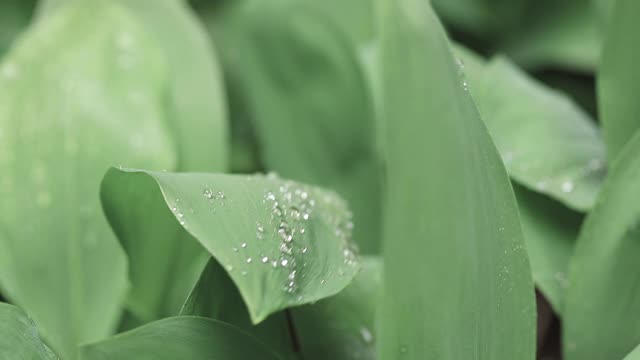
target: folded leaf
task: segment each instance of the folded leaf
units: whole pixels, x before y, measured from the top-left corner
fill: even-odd
[[[268,348],[237,328],[219,321],[196,317],[174,317],[157,321],[125,333],[113,337],[98,343],[86,345],[81,348],[82,360],[110,360],[114,359],[125,360],[174,360],[179,359],[202,360],[238,360],[257,359],[274,360],[281,359]]]
[[[640,128],[640,122],[638,118],[640,111],[640,104],[637,100],[637,95],[640,91],[640,71],[637,65],[640,60],[640,46],[635,35],[637,31],[637,20],[640,15],[640,3],[636,0],[616,0],[607,28],[601,64],[598,70],[597,81],[598,104],[605,142],[607,146],[607,156],[609,160],[613,160],[631,138],[635,131]]]
[[[296,335],[300,342],[303,356],[307,360],[371,360],[376,359],[375,322],[381,288],[382,262],[380,258],[374,257],[363,257],[361,271],[350,285],[337,295],[320,301],[317,303],[295,308],[290,311],[295,325]]]
[[[225,268],[242,295],[254,323],[259,323],[270,314],[282,309],[315,301],[337,293],[350,283],[358,268],[358,261],[350,240],[352,224],[345,202],[333,193],[271,176],[258,176],[203,174],[178,174],[132,170],[123,171],[112,169],[106,174],[102,188],[102,199],[107,217],[126,250],[137,252],[131,259],[132,263],[143,255],[143,251],[165,241],[161,234],[149,229],[143,231],[156,236],[138,236],[126,230],[134,227],[145,229],[140,224],[127,226],[128,222],[144,221],[146,227],[163,227],[164,236],[171,237],[180,232],[187,232],[182,235],[186,242],[192,237]],[[133,285],[145,282],[166,282],[166,268],[145,269],[146,276],[140,278],[131,273]],[[174,255],[170,249],[155,249],[159,265]],[[191,283],[178,285],[184,288],[193,288]]]
[[[22,310],[12,305],[0,303],[0,358],[4,359],[19,360],[56,360],[57,358],[40,337],[37,329],[35,325]]]
[[[640,196],[640,134],[636,134],[614,162],[595,207],[587,217],[579,236],[571,263],[563,319],[564,330],[563,335],[565,360],[579,360],[621,359],[633,349],[640,341],[640,325],[634,320],[640,317],[640,303],[636,300],[640,295],[638,265],[637,256],[640,252],[640,234],[638,226],[640,222],[640,204],[637,200]]]
[[[449,48],[443,29],[427,3],[416,0],[388,0],[383,2],[382,45],[383,90],[387,140],[388,173],[386,197],[384,244],[384,290],[378,348],[380,360],[413,359],[535,359],[535,294],[514,196],[504,167],[470,96]]]
[[[110,334],[118,320],[126,288],[126,259],[101,212],[98,195],[100,179],[109,166],[122,163],[159,169],[175,166],[174,149],[163,119],[166,82],[166,64],[161,49],[123,8],[109,1],[96,0],[91,2],[72,2],[35,24],[12,50],[0,66],[0,230],[0,284],[6,297],[29,313],[52,348],[65,360],[75,359],[76,343],[97,340]]]

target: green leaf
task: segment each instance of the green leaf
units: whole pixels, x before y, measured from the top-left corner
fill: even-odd
[[[589,0],[566,0],[559,2],[554,0],[537,1],[521,25],[514,29],[500,47],[506,53],[518,63],[527,68],[533,68],[556,67],[590,74],[594,72],[598,64],[602,45],[602,38],[598,23],[599,19],[595,8],[589,4]]]
[[[226,95],[224,91],[221,72],[213,49],[204,29],[184,2],[173,0],[120,0],[119,2],[130,9],[140,20],[150,33],[155,35],[159,44],[163,46],[169,62],[170,70],[170,85],[168,98],[169,108],[169,123],[175,138],[178,151],[178,171],[226,171],[228,161],[228,140]]]
[[[40,337],[37,328],[31,319],[20,309],[12,305],[0,303],[0,358],[4,359],[19,360],[55,360],[57,358]]]
[[[372,360],[376,358],[375,325],[375,318],[381,288],[382,262],[380,258],[374,257],[362,257],[362,270],[348,287],[337,295],[320,301],[315,304],[298,307],[291,310],[297,337],[300,341],[303,357],[307,360]]]
[[[636,94],[640,93],[639,71],[637,65],[640,60],[640,46],[635,35],[637,31],[637,19],[640,14],[640,2],[633,0],[616,0],[611,18],[608,23],[601,65],[598,70],[597,80],[598,103],[605,142],[607,146],[607,156],[609,160],[613,160],[631,138],[635,131],[640,128],[638,118],[640,111],[640,104],[637,100]]]
[[[280,354],[286,354],[292,357],[294,348],[287,313],[283,311],[273,314],[264,321],[257,325],[253,325],[245,304],[238,290],[226,271],[214,258],[210,259],[180,312],[180,316],[197,316],[215,319],[235,326],[250,334],[276,351]]]
[[[213,49],[204,29],[184,1],[172,0],[117,0],[128,9],[158,42],[163,48],[169,63],[169,77],[167,121],[175,139],[178,152],[178,169],[184,171],[223,171],[227,169],[228,156],[227,151],[227,107],[221,72]],[[64,4],[74,0],[42,0],[39,6],[39,15],[48,15]]]
[[[528,0],[430,0],[437,13],[446,23],[451,25],[457,29],[472,33],[476,36],[485,37],[498,37],[502,35],[502,31],[513,28],[523,17],[526,13]]]
[[[551,200],[544,196],[533,192],[514,184],[514,188],[517,197],[522,228],[535,284],[552,306],[557,314],[562,314],[565,291],[568,284],[568,268],[569,262],[581,223],[582,217],[578,214]]]
[[[623,360],[639,360],[640,358],[640,346],[637,346],[630,354],[626,356]]]
[[[37,22],[13,49],[1,65],[3,75],[0,79],[0,241],[0,284],[6,297],[29,313],[54,351],[66,360],[75,359],[76,343],[97,340],[110,334],[117,322],[126,289],[126,259],[102,214],[97,194],[101,177],[109,166],[126,161],[130,165],[162,169],[174,167],[173,145],[163,121],[166,78],[166,65],[160,48],[129,15],[126,10],[109,1],[71,2],[49,17]]]
[[[387,127],[388,185],[386,197],[384,245],[384,290],[379,347],[379,359],[533,359],[535,355],[535,315],[534,288],[518,218],[515,200],[506,172],[461,78],[442,28],[429,6],[420,0],[386,0],[383,12],[383,78]]]
[[[259,323],[272,313],[285,308],[319,300],[337,293],[349,284],[358,268],[358,262],[350,242],[351,226],[350,214],[343,200],[333,193],[271,176],[254,176],[203,174],[178,174],[132,170],[122,171],[111,169],[104,178],[102,190],[102,199],[107,216],[126,249],[149,249],[157,243],[165,243],[165,238],[138,236],[121,229],[126,222],[144,221],[147,227],[157,224],[173,224],[173,229],[166,228],[164,236],[171,237],[182,231],[193,237],[227,270],[246,304],[253,322]],[[158,273],[155,278],[137,278],[132,274],[133,287],[143,285],[145,281],[167,282],[166,274],[177,269],[167,269],[165,259],[172,256],[171,249],[158,250],[158,268],[148,269],[147,274]],[[132,264],[142,255],[130,257]],[[145,230],[149,235],[153,230]]]
[[[586,219],[577,242],[571,262],[564,314],[564,351],[566,360],[621,359],[640,342],[640,325],[635,321],[640,315],[640,303],[636,300],[640,295],[638,265],[637,256],[640,251],[640,235],[638,225],[640,221],[640,204],[637,200],[640,195],[640,135],[636,135],[623,150],[614,163],[608,175],[597,203]]]
[[[0,56],[4,54],[11,46],[20,33],[26,29],[35,6],[36,0],[4,0],[0,2]]]
[[[266,168],[277,172],[282,176],[334,189],[351,204],[358,227],[354,230],[354,238],[364,253],[376,253],[379,247],[380,201],[381,178],[375,143],[375,115],[371,92],[359,56],[359,47],[354,44],[357,31],[347,30],[328,5],[321,2],[291,0],[265,1],[234,1],[207,20],[215,43],[219,46],[232,103],[241,104],[242,116],[247,116],[255,127],[263,162]]]
[[[127,360],[131,359],[140,360],[170,360],[181,359],[204,360],[235,360],[258,359],[272,360],[281,359],[268,348],[237,328],[219,321],[196,317],[174,317],[157,321],[98,343],[83,346],[81,350],[83,360],[109,360],[116,359]]]
[[[469,58],[473,66],[465,70],[469,77],[469,87],[502,158],[512,179],[530,189],[548,195],[577,211],[587,211],[592,207],[605,175],[605,150],[598,128],[588,115],[564,95],[530,78],[523,72],[503,58],[496,58],[482,68],[478,60],[463,52],[456,52],[466,63]]]

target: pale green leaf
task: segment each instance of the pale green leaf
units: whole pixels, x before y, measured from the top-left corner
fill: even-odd
[[[86,345],[81,348],[82,360],[174,360],[178,359],[201,360],[246,360],[250,359],[273,360],[281,359],[270,350],[270,349],[247,334],[232,326],[215,320],[187,316],[163,319],[97,343]]]
[[[56,360],[57,358],[40,337],[36,326],[30,318],[20,309],[12,305],[0,303],[0,359],[23,360]]]
[[[640,233],[638,225],[640,221],[640,204],[637,200],[640,196],[640,134],[636,134],[630,141],[615,161],[606,180],[596,205],[587,217],[579,236],[571,263],[569,277],[569,282],[564,309],[563,330],[565,360],[586,360],[621,359],[640,343],[640,323],[634,320],[640,317],[640,302],[636,301],[640,296],[640,274],[638,270],[637,256],[640,252]]]
[[[1,65],[0,92],[0,228],[0,284],[6,297],[29,313],[52,348],[66,360],[75,359],[76,343],[97,340],[110,334],[117,322],[126,288],[126,260],[101,211],[98,194],[100,179],[108,167],[123,162],[132,165],[161,169],[174,167],[175,162],[173,145],[164,123],[164,107],[166,80],[166,64],[160,48],[122,7],[109,1],[97,0],[90,3],[74,2],[36,23],[13,49]]]

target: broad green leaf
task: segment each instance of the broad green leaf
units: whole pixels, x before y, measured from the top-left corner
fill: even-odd
[[[81,348],[82,360],[110,360],[114,359],[125,360],[174,360],[179,359],[202,360],[242,360],[253,359],[276,360],[280,358],[264,345],[247,334],[232,326],[215,320],[187,316],[163,319],[97,343],[86,345]]]
[[[126,260],[100,209],[98,194],[100,179],[109,166],[124,162],[131,165],[162,169],[174,167],[173,145],[163,120],[166,79],[166,64],[158,46],[123,8],[109,1],[71,2],[49,17],[37,22],[12,50],[1,65],[3,75],[0,79],[0,234],[0,284],[6,297],[29,313],[54,351],[66,360],[74,359],[77,343],[97,340],[108,335],[116,325],[126,288]]]
[[[605,142],[607,146],[607,156],[609,160],[613,160],[631,138],[635,131],[640,128],[638,117],[640,113],[640,104],[636,96],[640,91],[640,71],[637,66],[640,59],[640,46],[635,35],[637,31],[637,20],[640,15],[640,2],[633,0],[616,0],[611,18],[608,23],[601,65],[598,70],[597,79],[598,104]]]
[[[638,346],[628,355],[623,359],[625,360],[639,360],[640,358],[640,346]]]
[[[362,257],[362,270],[348,287],[337,295],[320,301],[315,304],[298,307],[291,310],[293,321],[295,325],[296,335],[300,342],[303,356],[307,360],[371,360],[376,359],[375,324],[376,311],[379,301],[379,293],[381,289],[382,262],[380,258],[372,257]]]
[[[36,326],[30,318],[21,310],[15,306],[0,302],[0,359],[23,360],[55,360],[57,358],[40,337]]]
[[[164,236],[172,237],[178,232],[185,232],[182,237],[192,237],[226,269],[246,304],[253,323],[259,323],[270,314],[282,309],[315,301],[335,294],[348,285],[358,268],[358,261],[350,242],[352,224],[350,214],[343,200],[333,193],[271,176],[252,176],[208,174],[179,174],[133,170],[121,171],[113,169],[106,174],[102,188],[102,199],[107,217],[126,248],[150,249],[154,243],[166,241],[161,238],[136,235],[122,230],[133,225],[122,225],[128,222],[144,221],[148,228],[161,224],[173,224],[173,230],[167,227]],[[160,255],[164,260],[174,254],[165,253]]]
[[[387,133],[388,176],[386,198],[384,244],[384,291],[378,348],[380,359],[533,359],[535,355],[535,303],[534,288],[518,218],[515,200],[506,172],[462,80],[441,26],[428,4],[415,0],[386,0],[383,9],[383,36],[382,57],[384,104]]]
[[[561,1],[551,0],[541,1],[537,0],[522,25],[510,32],[508,37],[500,47],[502,51],[506,53],[521,65],[527,68],[536,68],[551,67],[562,68],[589,74],[595,71],[598,64],[602,42],[598,16],[595,8],[589,2],[593,0],[565,0]]]
[[[178,153],[178,169],[184,171],[224,171],[227,167],[227,115],[226,102],[220,70],[212,47],[205,31],[183,0],[117,0],[132,13],[164,49],[169,63],[169,78],[167,122],[175,139]],[[38,11],[40,15],[47,15],[64,4],[76,0],[42,0]]]
[[[354,238],[364,253],[377,252],[379,243],[380,195],[381,183],[375,141],[375,115],[371,92],[359,56],[359,47],[354,43],[355,33],[344,26],[327,4],[315,1],[283,0],[234,1],[207,19],[212,37],[219,49],[232,103],[241,104],[234,109],[241,109],[255,127],[263,162],[266,168],[277,172],[282,176],[334,189],[348,201],[353,209],[355,223]]]
[[[210,259],[180,312],[180,316],[197,316],[215,319],[235,326],[252,335],[256,338],[269,346],[280,354],[293,356],[294,346],[292,342],[292,335],[287,313],[283,311],[273,314],[260,324],[253,326],[246,307],[238,290],[227,272],[214,258]]]
[[[474,98],[512,179],[531,190],[545,194],[578,211],[587,211],[592,207],[605,174],[605,148],[598,129],[589,116],[564,95],[545,86],[530,78],[523,72],[503,58],[496,58],[482,67],[477,59],[464,52],[456,52],[466,65],[467,58],[473,64],[468,70],[465,64],[464,69],[469,78],[469,88]]]
[[[8,50],[20,33],[26,29],[35,7],[36,0],[4,0],[0,2],[0,57]]]
[[[476,36],[493,38],[501,36],[501,31],[512,28],[517,25],[527,9],[527,0],[431,0],[434,8],[443,21],[457,29],[472,33]]]
[[[558,203],[524,188],[514,184],[519,207],[520,217],[525,241],[535,284],[549,302],[557,314],[562,314],[565,291],[568,284],[568,269],[569,261],[581,223],[581,216]]]
[[[640,303],[636,300],[640,295],[638,264],[638,255],[640,251],[640,234],[637,226],[640,221],[640,204],[637,200],[640,196],[640,135],[635,135],[615,161],[605,182],[597,203],[586,219],[577,242],[570,268],[569,281],[564,310],[564,353],[567,360],[580,360],[621,359],[633,349],[640,341],[640,325],[636,320],[640,315]]]

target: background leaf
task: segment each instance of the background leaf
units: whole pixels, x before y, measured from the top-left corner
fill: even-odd
[[[35,7],[36,0],[3,0],[0,4],[0,57],[8,50],[20,33],[26,29]]]
[[[640,174],[640,134],[632,139],[614,163],[604,185],[596,206],[587,217],[579,236],[571,263],[568,289],[564,314],[564,353],[567,360],[615,359],[622,358],[640,342],[640,325],[634,319],[640,315],[640,304],[635,300],[640,296],[639,277],[637,269],[637,255],[640,251],[638,224],[640,217],[640,208],[637,199],[640,194],[639,180]]]
[[[557,314],[562,314],[565,291],[568,284],[568,267],[582,219],[580,215],[545,197],[520,186],[514,185],[519,207],[519,212],[528,255],[530,260],[534,282],[550,303]]]
[[[295,308],[291,310],[297,337],[300,341],[303,358],[309,360],[332,359],[337,360],[369,360],[376,359],[376,343],[374,337],[376,331],[375,320],[382,283],[382,260],[377,257],[363,257],[361,270],[350,285],[337,295],[320,301],[316,303]]]
[[[388,166],[388,190],[386,196],[384,258],[384,289],[379,348],[380,359],[462,359],[473,358],[502,359],[533,359],[535,355],[535,318],[534,289],[513,194],[504,168],[463,82],[440,24],[428,6],[419,1],[388,1],[383,2],[383,69]]]
[[[99,343],[85,345],[82,349],[82,359],[89,360],[133,359],[138,360],[167,360],[182,359],[205,360],[235,360],[258,359],[272,360],[281,359],[268,348],[237,328],[221,322],[209,319],[194,317],[175,317],[157,321],[123,334],[118,335]]]
[[[610,160],[614,159],[634,133],[639,127],[638,114],[640,114],[640,105],[636,98],[636,94],[640,91],[640,83],[638,79],[640,73],[637,69],[637,65],[640,60],[640,47],[635,36],[637,19],[640,14],[640,2],[632,0],[617,0],[607,28],[607,34],[602,57],[602,61],[597,77],[598,104],[605,142],[607,146],[607,155]]]
[[[350,282],[358,268],[358,261],[350,242],[351,220],[344,201],[331,192],[274,177],[206,174],[174,174],[161,172],[123,171],[111,169],[103,181],[102,198],[107,216],[126,248],[134,241],[144,243],[135,246],[143,248],[162,239],[146,237],[128,238],[118,225],[130,220],[143,219],[148,226],[169,222],[173,216],[175,229],[167,232],[167,237],[178,231],[180,225],[223,265],[238,288],[246,304],[253,322],[258,323],[277,310],[318,300],[337,293]],[[142,200],[153,198],[164,198],[166,211],[157,218],[128,216],[126,209],[133,204],[140,204],[136,211],[143,211],[145,215],[162,213],[149,210]],[[163,269],[159,268],[158,276],[154,281],[165,281]],[[137,259],[130,256],[132,264]],[[163,256],[171,256],[170,251]]]
[[[237,288],[227,272],[215,259],[211,258],[208,262],[199,279],[189,296],[180,312],[180,316],[199,316],[218,320],[235,326],[252,335],[257,339],[266,344],[280,354],[285,355],[289,358],[294,358],[295,345],[292,341],[295,336],[291,331],[288,314],[284,311],[273,314],[264,321],[256,325],[252,324],[247,308]]]
[[[46,345],[40,337],[37,329],[35,325],[22,310],[12,305],[0,303],[0,358],[4,359],[21,360],[53,360],[58,359]]]
[[[97,193],[101,177],[107,167],[121,162],[153,168],[172,168],[175,163],[173,145],[164,123],[163,103],[166,89],[166,65],[160,48],[122,7],[107,1],[95,1],[90,4],[74,2],[36,23],[13,49],[1,65],[3,75],[0,81],[0,219],[0,284],[6,297],[29,313],[54,351],[67,360],[75,358],[76,343],[97,340],[109,334],[116,325],[126,288],[126,260],[100,210]]]
[[[334,189],[349,202],[354,212],[354,220],[358,225],[354,230],[354,238],[364,253],[376,253],[379,245],[380,199],[381,179],[375,143],[375,115],[370,90],[359,56],[359,48],[354,42],[365,30],[348,29],[330,5],[321,2],[289,0],[263,1],[228,2],[203,15],[215,42],[219,47],[232,105],[231,117],[239,121],[249,121],[255,126],[259,152],[266,169],[275,171],[285,177]]]
[[[506,59],[496,58],[483,67],[481,62],[468,53],[458,51],[457,55],[462,59],[469,79],[469,87],[512,179],[530,189],[547,195],[578,211],[586,211],[592,207],[605,174],[606,166],[604,145],[597,127],[591,120],[588,115],[564,95],[545,86],[530,78]],[[467,70],[467,62],[472,64]]]

